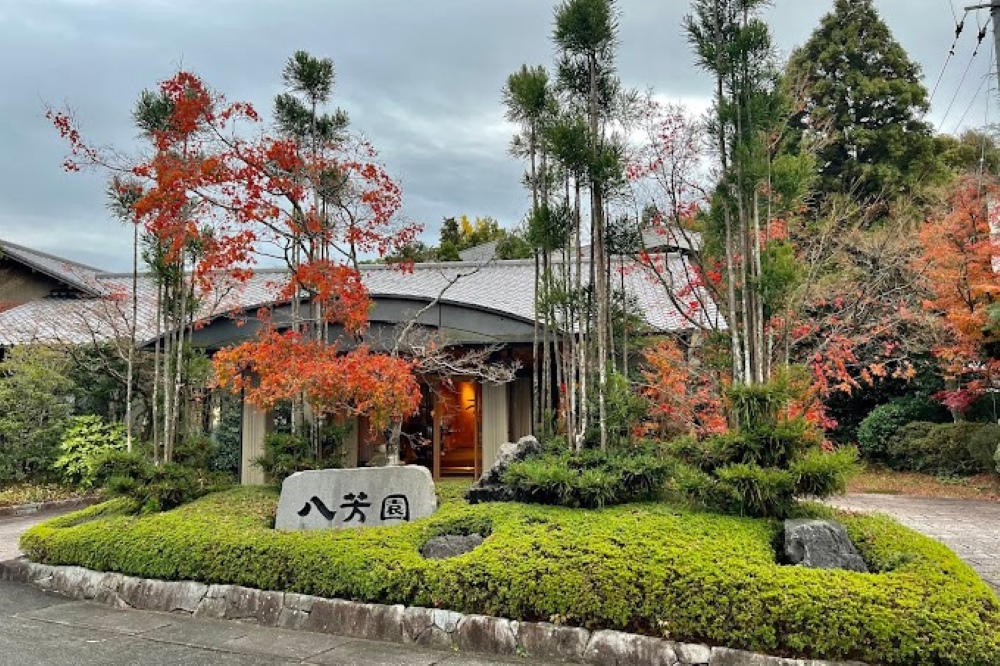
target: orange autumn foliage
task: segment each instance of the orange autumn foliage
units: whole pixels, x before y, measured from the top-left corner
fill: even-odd
[[[258,124],[261,118],[249,103],[228,103],[193,73],[181,71],[162,83],[149,97],[168,112],[154,128],[146,128],[152,152],[138,162],[126,162],[117,154],[86,143],[69,113],[49,112],[48,117],[69,145],[71,154],[64,168],[99,167],[118,175],[112,187],[122,200],[128,199],[132,222],[163,249],[165,262],[181,271],[190,269],[200,295],[208,295],[223,277],[230,283],[249,279],[262,247],[281,248],[288,263],[288,282],[278,286],[279,299],[305,301],[302,319],[283,333],[267,320],[256,339],[219,352],[214,360],[219,386],[243,392],[249,401],[264,408],[284,399],[303,397],[318,414],[345,412],[368,415],[373,424],[384,425],[415,410],[420,399],[412,362],[360,348],[345,352],[324,340],[325,324],[341,324],[347,335],[356,336],[367,328],[370,301],[355,264],[359,253],[389,254],[413,241],[421,226],[399,219],[402,191],[381,165],[372,146],[362,139],[342,140],[316,147],[291,138],[241,131],[241,124]],[[316,192],[337,186],[336,205],[327,205]]]
[[[645,433],[667,438],[681,434],[688,434],[703,437],[727,431],[727,423],[721,397],[721,386],[710,375],[697,373],[685,358],[683,350],[673,340],[662,340],[643,352],[644,361],[642,394],[651,404],[650,415],[653,420],[645,429]]]
[[[268,329],[257,340],[219,351],[214,358],[217,381],[237,392],[242,391],[246,400],[263,408],[270,408],[279,401],[305,395],[310,406],[318,415],[339,414],[366,415],[374,428],[383,428],[415,411],[419,404],[420,390],[413,373],[413,361],[376,353],[364,346],[345,352],[340,351],[337,346],[306,338],[297,332]]]
[[[946,376],[955,381],[961,391],[977,394],[990,385],[1000,366],[987,350],[987,345],[996,339],[990,312],[1000,295],[1000,281],[994,268],[994,257],[1000,257],[996,241],[991,238],[990,209],[996,211],[998,190],[995,186],[983,187],[976,179],[969,178],[962,182],[953,195],[947,213],[924,224],[919,233],[919,240],[922,252],[915,262],[915,269],[921,273],[929,297],[923,303],[924,309],[934,315],[939,329],[939,339],[933,350]]]

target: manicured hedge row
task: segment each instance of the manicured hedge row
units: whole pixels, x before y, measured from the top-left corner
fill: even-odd
[[[771,653],[892,664],[1000,664],[1000,604],[991,590],[946,548],[880,516],[843,518],[876,574],[811,570],[777,565],[772,544],[781,526],[774,522],[690,512],[664,504],[627,505],[591,511],[529,505],[445,503],[433,517],[400,527],[289,533],[268,530],[278,498],[268,490],[243,488],[212,495],[170,512],[141,517],[120,514],[130,507],[121,500],[37,525],[23,537],[22,546],[33,560],[170,580],[189,579],[374,602],[428,606],[528,620],[556,621],[592,628],[612,628]],[[474,531],[490,534],[484,544],[469,554],[446,560],[424,561],[418,548],[436,534]]]

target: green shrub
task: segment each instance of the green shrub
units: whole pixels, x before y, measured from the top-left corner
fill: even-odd
[[[673,467],[673,462],[648,453],[604,452],[592,448],[576,453],[565,451],[540,455],[510,465],[503,480],[512,490],[517,501],[574,507],[598,507],[652,499],[660,495]]]
[[[280,486],[286,478],[295,472],[320,468],[320,463],[312,445],[305,436],[297,434],[273,432],[266,435],[264,439],[264,454],[251,462],[260,467],[271,484]]]
[[[787,418],[787,404],[793,394],[789,378],[780,377],[766,386],[735,386],[730,392],[730,401],[740,424],[739,430],[710,437],[702,441],[684,437],[660,447],[664,453],[683,465],[674,471],[678,476],[668,486],[671,497],[704,507],[743,515],[784,518],[793,510],[796,496],[826,497],[845,488],[847,477],[856,469],[856,449],[827,453],[819,447],[822,437],[818,430],[802,418]]]
[[[94,476],[95,482],[101,483],[111,495],[129,498],[134,501],[142,513],[165,511],[191,501],[207,493],[221,490],[231,485],[231,478],[225,474],[204,472],[176,463],[154,464],[140,453],[114,452],[101,456],[95,463]]]
[[[886,464],[893,469],[903,471],[913,471],[919,467],[920,449],[917,443],[925,437],[936,424],[932,422],[920,421],[914,421],[903,426],[886,440]]]
[[[714,492],[710,495],[714,506],[726,512],[739,515],[760,516],[787,516],[794,504],[794,487],[795,479],[791,471],[770,467],[764,468],[751,464],[740,463],[725,466],[716,470]]]
[[[59,447],[61,453],[54,463],[53,468],[58,471],[65,483],[87,489],[94,485],[94,469],[96,460],[104,454],[114,451],[125,451],[126,441],[123,425],[117,423],[113,424],[106,423],[99,416],[88,415],[73,418],[66,429]]]
[[[989,461],[989,451],[1000,432],[1000,426],[967,422],[936,424],[915,422],[902,427],[888,442],[887,455],[890,466],[899,470],[914,471],[943,476],[966,476],[993,471]]]
[[[58,446],[71,413],[70,393],[73,383],[65,376],[68,366],[67,359],[60,353],[44,347],[20,346],[14,348],[0,365],[0,486],[27,480],[43,481],[53,477],[52,466],[58,456]]]
[[[209,467],[214,472],[228,473],[235,478],[239,473],[241,458],[242,406],[238,397],[227,393],[220,399],[220,414],[219,421],[212,433],[212,438],[214,443]]]
[[[860,424],[857,431],[858,446],[862,456],[868,461],[885,463],[889,463],[888,443],[900,428],[908,423],[916,421],[943,422],[949,418],[947,411],[941,405],[926,398],[903,398],[877,407],[870,412]]]
[[[995,457],[1000,447],[1000,425],[990,423],[981,425],[978,429],[971,434],[966,444],[970,455],[977,463],[980,472],[993,472],[995,467]]]
[[[857,449],[850,447],[842,447],[832,452],[814,450],[809,452],[790,466],[790,470],[794,477],[795,495],[820,498],[828,497],[834,494],[843,493],[846,489],[846,482],[852,473],[856,471]]]
[[[147,469],[150,465],[147,457],[137,452],[117,451],[112,451],[100,455],[95,458],[93,465],[92,479],[95,486],[106,486],[112,477],[120,477],[136,479],[141,479],[145,477]]]
[[[21,546],[32,559],[50,564],[73,564],[140,577],[236,585],[376,603],[431,607],[531,621],[558,621],[595,630],[611,629],[811,659],[858,660],[874,664],[972,666],[1000,663],[1000,602],[990,588],[948,549],[881,516],[839,516],[875,575],[778,565],[772,544],[781,527],[773,521],[691,512],[674,505],[650,504],[582,510],[511,503],[447,504],[430,517],[400,526],[284,533],[268,528],[278,500],[274,490],[239,488],[192,502],[173,511],[134,518],[127,503],[106,505],[37,525],[24,535]],[[458,531],[490,534],[483,544],[468,554],[444,560],[424,560],[418,550],[430,536]]]
[[[172,462],[203,472],[210,471],[210,462],[214,454],[215,444],[209,435],[201,433],[188,433],[183,436],[173,449]]]

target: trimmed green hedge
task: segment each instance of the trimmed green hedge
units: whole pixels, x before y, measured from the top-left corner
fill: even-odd
[[[140,517],[126,513],[135,506],[119,500],[39,524],[25,534],[20,545],[33,560],[53,564],[72,564],[144,577],[232,584],[381,603],[401,603],[529,620],[556,621],[591,628],[610,628],[779,654],[891,664],[1000,664],[1000,601],[975,573],[946,548],[883,517],[842,517],[875,574],[815,570],[777,565],[772,544],[780,532],[779,522],[691,512],[668,504],[632,504],[592,511],[510,503],[470,505],[449,500],[432,517],[397,527],[282,533],[269,529],[276,508],[276,493],[265,489],[240,488],[206,497],[170,512]],[[490,534],[481,547],[456,558],[432,561],[421,558],[419,548],[431,535],[473,531]]]

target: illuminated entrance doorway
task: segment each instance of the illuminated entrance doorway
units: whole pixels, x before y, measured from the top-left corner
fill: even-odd
[[[438,422],[438,437],[435,443],[434,472],[436,477],[478,476],[480,472],[480,450],[479,431],[480,415],[478,395],[478,386],[475,382],[466,380],[457,380],[440,385],[436,393],[436,418]]]
[[[419,412],[403,424],[400,446],[402,460],[407,463],[423,465],[432,471],[434,478],[478,477],[482,471],[480,387],[477,382],[471,380],[454,379],[444,382],[422,383],[422,397]]]

